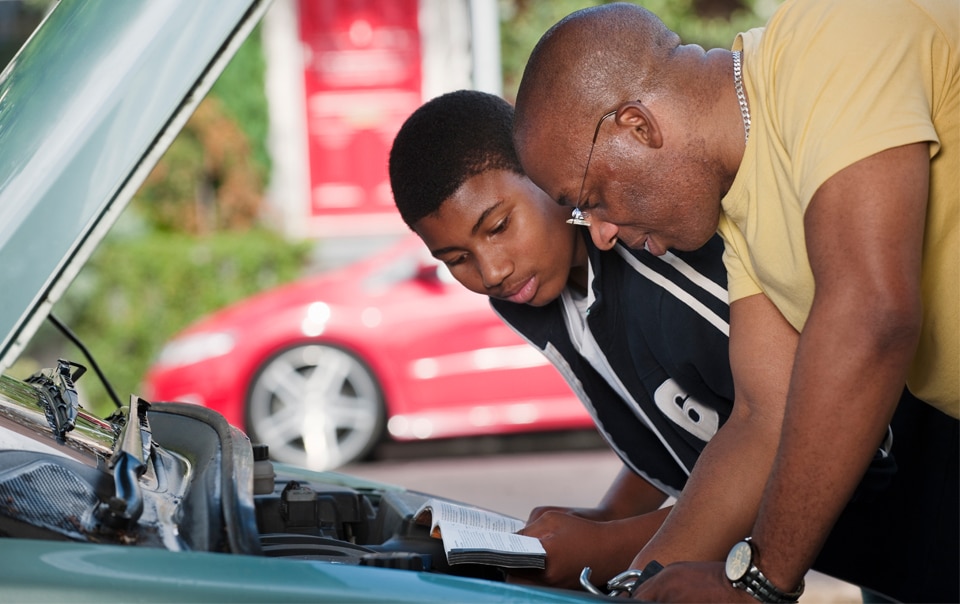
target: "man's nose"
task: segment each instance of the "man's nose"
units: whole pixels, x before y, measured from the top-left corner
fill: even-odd
[[[601,250],[608,250],[613,248],[617,241],[618,237],[619,228],[614,224],[598,220],[591,216],[591,223],[589,228],[590,234],[596,246]]]

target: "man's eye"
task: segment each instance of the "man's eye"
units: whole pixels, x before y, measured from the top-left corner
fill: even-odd
[[[509,217],[505,217],[504,219],[499,222],[489,231],[493,234],[498,234],[506,230],[509,222]]]

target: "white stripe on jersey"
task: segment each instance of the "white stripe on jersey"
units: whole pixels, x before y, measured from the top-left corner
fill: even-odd
[[[636,271],[671,294],[700,315],[729,338],[729,323],[690,294],[669,279],[648,267],[631,254],[629,250],[619,244],[614,247],[618,254]],[[699,275],[697,279],[693,279],[685,271],[681,271],[686,276],[713,295],[718,297],[715,289],[719,287],[710,280],[696,272],[691,266],[684,264],[691,274]],[[727,297],[724,289],[724,295],[720,299],[726,303]],[[682,262],[679,258],[673,257],[678,263]],[[713,287],[704,284],[703,281],[709,282]],[[672,261],[671,265],[676,266]]]
[[[678,257],[668,251],[659,259],[676,268],[683,275],[719,300],[725,304],[729,304],[729,298],[727,290],[702,274]]]
[[[679,490],[653,477],[634,464],[627,453],[618,447],[613,437],[603,428],[603,424],[599,421],[597,412],[592,401],[584,389],[582,383],[558,349],[553,344],[548,342],[543,354],[549,359],[584,405],[593,418],[596,427],[608,444],[625,464],[635,473],[639,475],[656,488],[673,497],[679,496]],[[675,455],[672,449],[663,441],[662,437],[649,422],[644,413],[645,422],[658,437],[682,470],[689,476],[690,471]],[[632,408],[635,412],[640,408],[633,399],[629,397]],[[517,331],[520,336],[526,338],[523,334]],[[540,349],[531,342],[531,346]],[[509,325],[509,321],[504,321]]]

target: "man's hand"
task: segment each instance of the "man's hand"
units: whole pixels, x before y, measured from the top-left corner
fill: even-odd
[[[733,587],[726,578],[723,563],[715,562],[682,562],[669,565],[653,577],[642,584],[633,594],[634,599],[650,602],[692,602],[696,603],[707,602],[732,602],[755,603],[754,599],[744,591]]]

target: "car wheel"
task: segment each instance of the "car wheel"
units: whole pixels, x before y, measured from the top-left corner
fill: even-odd
[[[358,358],[343,349],[323,344],[310,344],[289,349],[273,357],[258,371],[249,393],[247,405],[247,425],[252,441],[268,445],[271,459],[317,470],[334,468],[363,457],[378,443],[384,431],[385,411],[381,390],[374,376]]]

